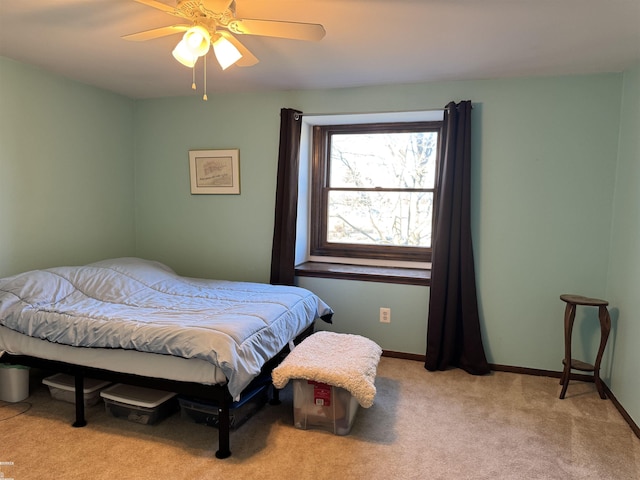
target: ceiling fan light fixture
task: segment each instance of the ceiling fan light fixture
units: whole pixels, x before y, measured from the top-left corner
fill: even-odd
[[[223,70],[224,70],[235,63],[242,58],[242,54],[240,52],[230,41],[223,37],[220,37],[213,45],[214,52],[217,60]]]
[[[196,26],[190,28],[183,36],[183,40],[190,52],[198,57],[205,55],[209,50],[211,37],[209,32],[204,27],[196,25]]]
[[[307,23],[256,19],[243,19],[236,16],[236,0],[175,0],[176,7],[169,5],[163,0],[133,0],[187,21],[188,23],[155,28],[121,37],[133,41],[144,41],[163,37],[183,32],[183,37],[171,53],[177,61],[189,68],[193,69],[193,77],[192,88],[195,89],[195,66],[199,57],[203,57],[205,91],[204,97],[206,101],[206,54],[212,49],[223,71],[235,64],[242,68],[257,64],[258,60],[233,34],[252,35],[310,41],[318,41],[326,35],[323,25]]]
[[[199,56],[193,54],[188,48],[183,38],[177,45],[172,52],[173,57],[179,62],[185,66],[191,68],[193,68]]]

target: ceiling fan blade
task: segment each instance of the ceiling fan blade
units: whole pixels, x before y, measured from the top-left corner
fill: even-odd
[[[323,25],[317,24],[264,20],[246,19],[236,19],[229,22],[227,27],[232,33],[274,37],[312,41],[317,41],[323,38],[326,32]]]
[[[176,8],[163,3],[156,0],[134,0],[135,2],[143,4],[171,14],[175,14]]]
[[[226,39],[235,46],[242,55],[242,58],[237,61],[235,65],[242,67],[246,67],[254,65],[258,63],[259,61],[243,44],[227,31],[219,30],[216,32]]]
[[[162,37],[172,35],[178,33],[186,32],[191,26],[189,25],[174,25],[170,26],[162,27],[126,35],[120,37],[126,40],[135,41],[144,41]]]

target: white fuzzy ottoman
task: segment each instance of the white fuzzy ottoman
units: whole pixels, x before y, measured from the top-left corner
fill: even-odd
[[[382,351],[376,343],[362,336],[321,331],[310,336],[298,345],[272,373],[273,384],[277,388],[283,388],[292,378],[294,382],[294,425],[300,429],[315,428],[325,429],[338,435],[347,435],[351,429],[358,405],[367,408],[373,405],[376,392],[375,381],[377,367]]]
[[[350,392],[362,407],[367,408],[373,405],[376,392],[375,381],[376,373],[382,350],[376,343],[369,339],[358,335],[336,333],[324,331],[319,331],[307,338],[296,347],[272,373],[273,384],[277,388],[283,388],[290,379],[313,380],[345,389]]]

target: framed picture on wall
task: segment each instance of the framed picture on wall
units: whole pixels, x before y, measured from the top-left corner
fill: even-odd
[[[239,149],[229,149],[225,150],[189,150],[190,177],[191,194],[240,194]]]

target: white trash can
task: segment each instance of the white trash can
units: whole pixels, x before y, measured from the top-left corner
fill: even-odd
[[[24,366],[3,364],[0,364],[0,400],[13,403],[25,400],[29,395],[29,368]]]

